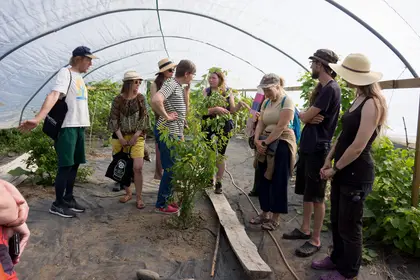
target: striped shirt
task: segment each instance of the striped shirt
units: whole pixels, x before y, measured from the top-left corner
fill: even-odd
[[[177,120],[171,121],[166,121],[161,115],[157,122],[157,126],[163,125],[169,128],[169,131],[171,135],[183,136],[183,133],[186,115],[186,104],[184,98],[184,91],[180,83],[179,83],[173,78],[169,78],[171,79],[166,80],[159,91],[165,98],[164,103],[164,108],[167,113],[176,112],[178,116]]]

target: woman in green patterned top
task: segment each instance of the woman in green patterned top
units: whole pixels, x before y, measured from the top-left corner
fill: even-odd
[[[143,209],[145,206],[142,199],[142,194],[143,178],[142,171],[144,160],[144,151],[145,139],[148,122],[148,115],[144,96],[138,92],[142,79],[136,71],[127,71],[124,76],[121,94],[114,98],[112,105],[109,122],[109,129],[113,132],[112,141],[113,154],[119,153],[123,148],[125,153],[130,151],[130,155],[133,160],[134,181],[137,196],[136,205],[138,209]],[[132,193],[129,186],[123,186],[127,193],[119,200],[122,204],[132,199]]]

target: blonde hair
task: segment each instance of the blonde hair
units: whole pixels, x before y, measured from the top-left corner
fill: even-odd
[[[279,74],[280,82],[279,83],[282,88],[284,87],[285,83],[285,79],[281,76]]]
[[[71,65],[73,67],[77,66],[77,64],[78,64],[85,58],[82,56],[74,56],[70,58],[69,65]]]
[[[358,91],[359,89],[360,93],[367,97],[369,97],[373,99],[377,112],[377,117],[376,121],[378,126],[381,126],[385,124],[387,117],[387,109],[388,111],[387,104],[385,98],[382,93],[380,85],[377,82],[372,84],[364,86],[358,86]]]

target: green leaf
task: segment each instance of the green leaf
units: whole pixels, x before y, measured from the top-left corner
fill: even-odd
[[[18,167],[14,169],[9,171],[8,174],[13,175],[11,176],[17,177],[23,175],[29,175],[32,173],[29,171],[25,170],[20,167]]]

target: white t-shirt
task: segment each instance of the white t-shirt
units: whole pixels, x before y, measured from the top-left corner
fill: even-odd
[[[61,93],[60,98],[66,96],[66,102],[68,106],[68,111],[64,120],[62,127],[86,127],[90,126],[90,122],[88,104],[88,92],[81,74],[76,72],[70,71],[68,68],[64,68],[59,71],[53,90]],[[71,72],[71,80],[72,82],[69,88],[70,78],[70,73]]]

